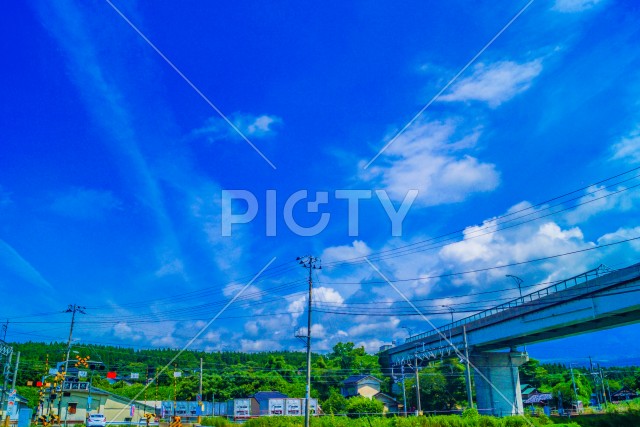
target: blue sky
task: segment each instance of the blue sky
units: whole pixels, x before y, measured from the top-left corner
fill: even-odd
[[[385,342],[406,337],[406,328],[428,330],[417,318],[392,312],[395,293],[367,264],[339,262],[367,255],[392,279],[408,279],[399,285],[408,297],[422,302],[437,325],[446,323],[452,306],[457,318],[518,294],[505,274],[519,275],[531,290],[604,264],[617,269],[640,261],[637,240],[545,261],[456,276],[446,274],[508,265],[639,237],[637,169],[640,165],[640,99],[638,6],[604,0],[567,0],[506,3],[497,9],[495,2],[334,2],[319,4],[246,2],[242,4],[114,2],[13,2],[3,18],[3,138],[0,174],[0,285],[11,298],[3,313],[10,321],[8,340],[66,340],[69,315],[57,313],[73,302],[87,307],[74,335],[81,341],[151,347],[184,345],[274,256],[273,264],[193,344],[196,348],[256,350],[301,349],[293,330],[305,324],[305,270],[296,267],[295,256],[309,254],[321,257],[325,268],[316,275],[317,307],[314,329],[316,350],[327,351],[337,341],[354,341],[372,351]],[[637,342],[639,327],[627,327],[604,333],[530,347],[533,358],[614,357],[607,349],[584,345],[596,339],[614,344]],[[250,223],[233,225],[231,236],[223,236],[223,190],[243,190],[255,195],[257,214]],[[315,213],[303,200],[292,209],[296,222],[309,228],[328,212],[328,226],[311,236],[295,234],[286,220],[287,198],[304,189],[313,203],[319,191],[328,195]],[[337,190],[371,190],[371,197],[359,201],[358,234],[349,233],[348,201],[335,196]],[[396,237],[377,190],[397,209],[410,191],[417,191]],[[487,234],[506,219],[521,218],[502,231]],[[247,205],[238,199],[230,205],[240,215]],[[275,219],[275,233],[268,233],[269,218]]]

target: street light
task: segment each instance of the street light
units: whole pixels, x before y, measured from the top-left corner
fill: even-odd
[[[449,306],[442,305],[443,308],[447,308],[450,312],[451,316],[451,325],[449,329],[450,331],[450,335],[449,340],[451,340],[452,335],[452,331],[454,320],[454,314],[455,310],[453,307]]]
[[[405,326],[403,326],[400,328],[406,329],[409,336],[410,339],[413,335],[413,329],[409,327]]]
[[[519,294],[521,298],[522,296],[521,284],[523,283],[523,279],[514,275],[507,274],[506,277],[513,279],[517,286],[519,290]]]

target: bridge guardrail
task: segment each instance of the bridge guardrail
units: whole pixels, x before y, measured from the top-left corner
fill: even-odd
[[[438,329],[414,335],[406,339],[406,343],[417,341],[452,329],[487,317],[498,313],[508,309],[514,308],[547,296],[610,273],[615,271],[602,264],[596,268],[567,279],[557,282],[549,286],[515,299],[456,321],[447,325],[444,325]]]

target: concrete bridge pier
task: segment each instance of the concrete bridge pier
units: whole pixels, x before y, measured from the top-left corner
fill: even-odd
[[[483,374],[484,378],[473,369],[476,392],[476,406],[481,414],[500,416],[523,414],[523,405],[520,384],[518,367],[529,360],[527,353],[513,350],[509,352],[482,352],[470,354],[470,362]]]

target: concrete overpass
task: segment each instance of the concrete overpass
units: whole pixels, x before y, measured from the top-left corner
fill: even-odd
[[[482,411],[497,414],[523,414],[518,367],[529,359],[527,354],[515,350],[516,346],[544,341],[631,324],[640,321],[640,263],[614,272],[602,266],[439,328],[412,336],[402,345],[381,347],[380,360],[384,367],[399,373],[401,366],[418,366],[431,360],[452,356],[468,359],[475,378],[477,407]],[[496,352],[501,349],[511,349],[507,352]],[[469,390],[470,375],[468,371],[467,380]]]

